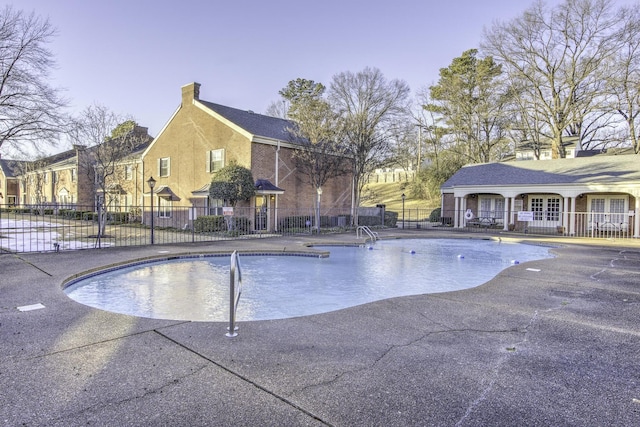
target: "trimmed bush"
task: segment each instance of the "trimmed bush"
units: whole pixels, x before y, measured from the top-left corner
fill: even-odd
[[[82,219],[88,221],[97,221],[98,215],[98,214],[94,212],[86,211],[87,212],[82,212]]]
[[[127,212],[110,212],[106,215],[111,223],[125,223],[127,222],[129,217],[129,213]]]
[[[227,226],[224,217],[220,215],[215,215],[211,216],[201,216],[194,220],[193,225],[195,232],[208,232],[227,231]]]

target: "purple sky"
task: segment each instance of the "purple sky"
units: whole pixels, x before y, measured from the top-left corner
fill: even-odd
[[[19,0],[13,7],[48,17],[59,33],[51,46],[59,66],[54,74],[55,84],[66,89],[73,111],[78,112],[93,103],[99,103],[120,114],[132,116],[155,137],[180,103],[180,87],[193,81],[201,83],[201,98],[208,101],[263,113],[271,102],[280,98],[277,93],[290,80],[300,77],[314,80],[328,85],[333,75],[345,71],[357,72],[367,66],[379,68],[388,79],[404,79],[414,92],[437,82],[439,69],[448,65],[465,50],[478,46],[483,28],[496,20],[508,20],[522,13],[532,2],[527,0],[367,0],[326,0],[313,2],[301,0],[183,0],[179,1],[133,0],[88,1],[83,0]]]

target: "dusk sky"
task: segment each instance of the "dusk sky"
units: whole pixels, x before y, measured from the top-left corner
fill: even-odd
[[[346,71],[357,72],[368,66],[379,68],[387,79],[403,79],[411,86],[413,94],[437,81],[439,69],[447,66],[465,50],[478,47],[484,26],[489,27],[496,20],[509,20],[521,14],[533,2],[526,0],[407,0],[383,1],[328,0],[313,2],[301,0],[242,1],[196,0],[169,1],[153,0],[114,0],[101,2],[81,0],[19,0],[13,7],[48,17],[59,33],[50,46],[57,61],[54,85],[63,87],[75,113],[94,103],[104,105],[116,113],[133,117],[155,137],[180,104],[180,87],[193,81],[201,83],[201,99],[263,114],[271,102],[279,99],[278,91],[294,78],[307,78],[328,85],[335,74]]]

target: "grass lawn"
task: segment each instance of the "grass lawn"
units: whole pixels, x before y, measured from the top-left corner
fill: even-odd
[[[409,196],[409,187],[407,182],[395,182],[393,183],[380,183],[368,184],[365,188],[361,205],[366,206],[374,206],[378,204],[385,204],[387,210],[399,212],[402,208],[402,199],[401,195],[405,193],[405,209],[409,209],[432,210],[440,206],[440,199],[436,200],[416,199]]]

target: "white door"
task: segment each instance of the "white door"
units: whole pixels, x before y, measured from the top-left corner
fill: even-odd
[[[530,226],[537,227],[553,227],[561,225],[561,214],[562,198],[556,195],[534,195],[529,198],[529,210],[533,212],[534,218],[533,222],[530,223]]]

